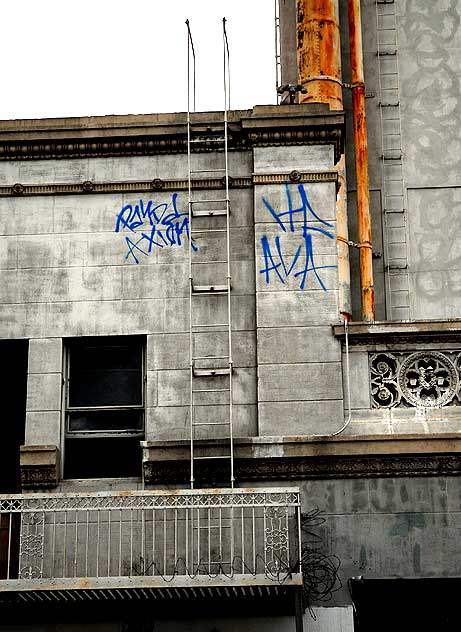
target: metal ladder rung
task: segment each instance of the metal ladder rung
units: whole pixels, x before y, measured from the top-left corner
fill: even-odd
[[[192,217],[216,216],[224,216],[228,213],[227,209],[215,209],[213,210],[201,210],[193,211],[192,213]]]
[[[389,103],[383,102],[379,102],[379,107],[383,108],[386,107],[399,107],[400,105],[400,101],[396,101],[398,102],[387,102]]]
[[[220,389],[193,389],[192,392],[195,393],[199,393],[218,392],[229,392],[230,389],[228,388],[222,388]]]
[[[223,264],[227,264],[227,260],[215,260],[213,261],[193,261],[192,264],[193,266],[200,265],[210,265]]]
[[[193,423],[193,426],[211,426],[226,425],[230,425],[230,422],[228,421],[224,422],[197,422]]]
[[[227,327],[230,325],[227,323],[214,323],[212,324],[193,324],[192,327],[193,329],[198,327],[200,328],[204,328],[223,327]]]
[[[190,172],[191,174],[208,173],[220,172],[224,172],[227,170],[224,168],[216,168],[212,169],[208,169],[192,170]]]
[[[230,375],[232,369],[228,368],[218,368],[214,369],[196,368],[192,369],[194,377],[214,377],[221,376]]]
[[[196,356],[192,357],[192,361],[199,360],[206,360],[223,359],[227,359],[230,357],[227,355],[223,355],[225,356]]]
[[[189,204],[194,204],[213,203],[218,203],[223,202],[225,203],[230,201],[229,198],[222,198],[220,199],[209,199],[195,200],[191,200],[190,199]]]
[[[221,138],[216,138],[218,139],[213,138],[209,138],[193,139],[190,140],[190,143],[221,143],[221,144],[225,142],[225,138],[223,137]]]
[[[211,133],[221,131],[225,128],[225,123],[219,121],[212,124],[207,124],[200,121],[190,121],[191,129],[195,128],[194,131],[198,133],[198,132],[205,133]]]
[[[231,459],[232,457],[231,455],[227,455],[201,456],[195,456],[194,454],[193,458],[197,460],[219,459]]]
[[[221,228],[223,229],[193,229],[189,232],[192,234],[203,233],[201,234],[216,233],[226,233],[227,229],[225,228]]]
[[[376,52],[378,57],[392,56],[396,56],[397,54],[397,50],[395,49],[391,51],[380,50]]]
[[[219,294],[228,292],[228,285],[198,285],[196,286],[192,285],[192,290],[194,294]]]

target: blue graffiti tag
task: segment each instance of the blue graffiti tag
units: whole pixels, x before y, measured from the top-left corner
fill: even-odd
[[[194,251],[198,249],[190,238],[188,213],[177,211],[177,193],[173,193],[170,203],[155,204],[152,200],[145,202],[139,199],[139,204],[126,204],[117,215],[115,229],[116,233],[126,230],[131,232],[137,237],[125,236],[128,251],[125,259],[131,259],[139,264],[139,254],[149,256],[155,248],[160,248],[184,245],[182,240],[187,239],[191,241],[191,246]]]
[[[294,208],[291,192],[288,185],[286,185],[287,210],[276,212],[271,204],[264,197],[262,200],[267,209],[272,216],[283,233],[300,233],[299,245],[290,263],[283,254],[280,236],[275,236],[272,248],[269,240],[266,235],[260,239],[264,257],[264,268],[259,271],[265,275],[266,284],[270,282],[272,273],[284,285],[286,280],[292,273],[295,278],[299,278],[299,288],[304,289],[309,271],[313,272],[321,288],[326,291],[327,289],[318,271],[327,268],[337,268],[333,265],[315,265],[312,235],[322,235],[330,239],[334,239],[333,233],[325,228],[314,226],[310,223],[315,221],[331,229],[333,225],[320,218],[311,206],[303,185],[301,184],[297,187],[301,203],[299,207]]]

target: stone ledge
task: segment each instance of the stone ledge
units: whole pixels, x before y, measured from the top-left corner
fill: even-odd
[[[233,439],[235,458],[245,458],[258,457],[262,458],[339,455],[375,455],[445,453],[461,453],[461,433],[456,433],[410,434],[386,435],[379,434],[331,436],[264,436]],[[155,454],[156,460],[168,460],[172,458],[189,458],[190,443],[187,439],[178,441],[141,441],[145,457]],[[203,452],[211,454],[226,445],[226,440],[200,440],[193,443],[198,453]]]
[[[461,319],[441,320],[392,321],[357,322],[353,321],[348,324],[348,336],[350,345],[372,345],[381,343],[410,342],[461,342]],[[340,340],[345,340],[345,329],[343,324],[332,325],[333,333]]]
[[[57,487],[59,480],[59,475],[60,453],[58,447],[54,445],[24,445],[20,447],[20,460],[21,482],[23,489],[34,489],[53,488]]]
[[[307,437],[259,437],[236,439],[234,443],[235,471],[238,481],[292,480],[322,478],[398,476],[461,475],[461,433],[424,435],[413,434],[403,435],[379,435]],[[144,476],[146,484],[183,484],[188,480],[189,472],[190,443],[186,441],[169,442],[153,441],[143,441],[142,445],[144,450]],[[197,485],[202,486],[222,484],[229,475],[228,467],[213,460],[204,459],[197,462],[194,468]],[[196,455],[212,456],[223,452],[226,444],[223,440],[205,440],[195,442]]]

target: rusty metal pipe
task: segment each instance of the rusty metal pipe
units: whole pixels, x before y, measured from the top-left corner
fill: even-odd
[[[357,188],[357,206],[360,267],[361,301],[362,321],[374,321],[374,292],[373,279],[371,222],[369,198],[368,151],[365,104],[365,91],[363,63],[360,0],[348,0],[348,7],[351,73],[352,83],[353,118]]]
[[[300,103],[328,103],[331,110],[343,110],[340,39],[338,0],[297,0],[297,30],[298,38],[297,47],[298,83],[307,89],[307,93],[300,95]],[[338,173],[338,186],[336,208],[336,219],[339,293],[339,309],[341,317],[345,320],[351,320],[350,264],[349,256],[347,210],[347,194],[345,160],[344,153],[335,167]]]
[[[330,109],[341,110],[343,106],[342,95],[340,43],[338,0],[297,0],[297,54],[299,83],[307,89],[307,94],[301,95],[300,102],[329,103]]]

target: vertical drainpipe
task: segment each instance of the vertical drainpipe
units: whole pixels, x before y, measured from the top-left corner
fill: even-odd
[[[341,67],[340,38],[338,0],[297,0],[297,49],[298,83],[307,89],[307,94],[300,94],[300,103],[328,103],[331,110],[343,110]],[[347,194],[345,172],[345,159],[343,153],[336,167],[338,174],[338,189],[336,207],[339,295],[339,309],[343,320],[351,320],[350,273],[347,216]]]
[[[374,321],[374,295],[372,257],[372,242],[369,194],[368,154],[365,103],[365,90],[363,64],[360,0],[348,0],[348,7],[351,71],[352,85],[353,115],[357,193],[358,235],[359,242],[362,321]]]

